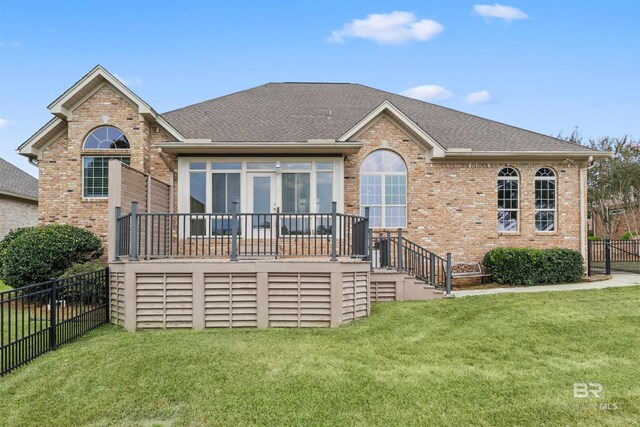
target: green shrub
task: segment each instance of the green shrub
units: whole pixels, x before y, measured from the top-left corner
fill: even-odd
[[[601,237],[595,236],[590,236],[589,235],[588,240],[593,241],[601,241],[602,239]]]
[[[526,285],[560,283],[570,283],[580,281],[584,273],[584,259],[579,251],[558,248],[548,249],[516,248],[496,248],[486,254],[483,261],[486,271],[492,275],[492,279],[497,283],[515,285]]]
[[[3,276],[3,259],[7,252],[9,244],[14,240],[25,232],[34,227],[26,227],[22,228],[18,228],[10,231],[0,242],[0,278],[4,277]]]
[[[63,274],[59,278],[66,278],[82,274],[90,273],[98,271],[104,269],[107,265],[106,263],[98,259],[94,259],[86,262],[75,263],[65,270]]]
[[[6,283],[15,288],[44,281],[61,275],[72,264],[98,258],[103,254],[103,245],[96,235],[82,228],[56,224],[34,227],[26,230],[10,242],[3,258],[3,278]]]
[[[623,233],[621,237],[621,240],[630,240],[635,239],[640,237],[640,232],[638,231],[628,231],[624,233]],[[0,246],[0,251],[1,251],[1,247]],[[1,253],[0,252],[0,257],[1,255]]]

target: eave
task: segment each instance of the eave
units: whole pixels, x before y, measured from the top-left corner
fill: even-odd
[[[578,151],[567,150],[565,151],[475,151],[467,149],[449,149],[443,158],[432,160],[476,160],[481,161],[498,160],[502,161],[509,160],[516,160],[520,161],[527,160],[579,160],[588,161],[601,159],[611,157],[614,153],[590,150]]]
[[[359,142],[339,142],[327,140],[294,141],[280,142],[214,142],[207,140],[200,140],[190,141],[188,140],[184,142],[159,142],[155,145],[161,152],[169,154],[187,154],[191,155],[196,154],[355,154],[362,148],[364,144]]]

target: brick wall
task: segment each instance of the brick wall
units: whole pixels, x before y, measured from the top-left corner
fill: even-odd
[[[38,204],[34,201],[29,201],[8,196],[0,195],[0,240],[13,229],[24,227],[33,226],[37,224],[38,220],[38,215],[37,210]]]
[[[580,250],[580,167],[574,164],[531,162],[482,162],[432,163],[425,158],[425,150],[421,148],[387,118],[381,117],[360,135],[354,138],[366,144],[359,154],[348,156],[345,162],[345,206],[348,213],[359,213],[359,174],[360,166],[366,155],[375,150],[385,147],[398,153],[406,161],[408,172],[408,226],[404,236],[441,255],[451,251],[454,261],[480,261],[486,252],[498,246],[560,247]],[[506,164],[516,168],[520,174],[520,231],[516,233],[498,233],[497,228],[497,173]],[[542,166],[552,167],[556,172],[558,194],[556,231],[552,233],[540,233],[535,230],[534,217],[534,174]]]
[[[96,233],[106,244],[107,234],[107,199],[84,199],[82,192],[82,155],[131,156],[131,167],[148,173],[151,172],[162,179],[170,176],[170,172],[153,147],[154,142],[161,140],[171,140],[162,132],[156,132],[154,126],[146,122],[138,113],[138,109],[109,86],[105,85],[72,112],[72,118],[68,123],[68,131],[45,149],[39,165],[40,175],[40,195],[39,220],[40,224],[55,223],[64,223],[84,227]],[[84,150],[82,146],[87,135],[94,129],[103,125],[115,126],[120,129],[128,139],[131,147],[129,150]]]

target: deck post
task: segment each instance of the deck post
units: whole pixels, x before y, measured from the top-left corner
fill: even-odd
[[[332,226],[331,230],[332,236],[331,259],[331,261],[337,261],[337,206],[337,202],[333,201],[332,204]]]
[[[610,239],[605,239],[605,274],[610,276],[611,272],[611,252]]]
[[[429,264],[429,283],[430,285],[434,286],[436,285],[435,280],[435,255],[434,253],[430,253]]]
[[[117,206],[119,207],[115,207],[115,241],[114,256],[117,261],[120,254],[121,232],[121,223],[120,219],[121,215],[121,207]]]
[[[402,229],[398,227],[398,242],[397,246],[398,256],[398,263],[397,268],[399,272],[403,271],[403,252],[402,233]]]
[[[233,201],[232,224],[232,242],[231,257],[231,261],[237,262],[237,237],[238,215],[237,209],[238,205],[238,201]]]
[[[452,283],[451,284],[452,278],[452,267],[451,263],[452,259],[451,257],[451,253],[447,253],[446,257],[447,261],[446,274],[446,290],[445,297],[451,297]]]
[[[138,211],[138,201],[132,201],[131,206],[131,240],[130,261],[136,261],[138,253],[137,254],[138,246],[138,223],[137,219]]]
[[[371,265],[371,258],[372,253],[371,242],[372,238],[371,237],[371,231],[369,227],[369,222],[370,208],[365,206],[364,213],[364,220],[365,236],[364,234],[365,243],[364,247],[366,260],[369,260]]]

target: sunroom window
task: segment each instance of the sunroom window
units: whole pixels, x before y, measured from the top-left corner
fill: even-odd
[[[370,223],[372,227],[404,228],[407,224],[406,214],[407,182],[406,166],[402,158],[397,154],[389,150],[377,150],[367,156],[361,166],[360,189],[361,211],[362,215],[366,207],[370,207]]]

